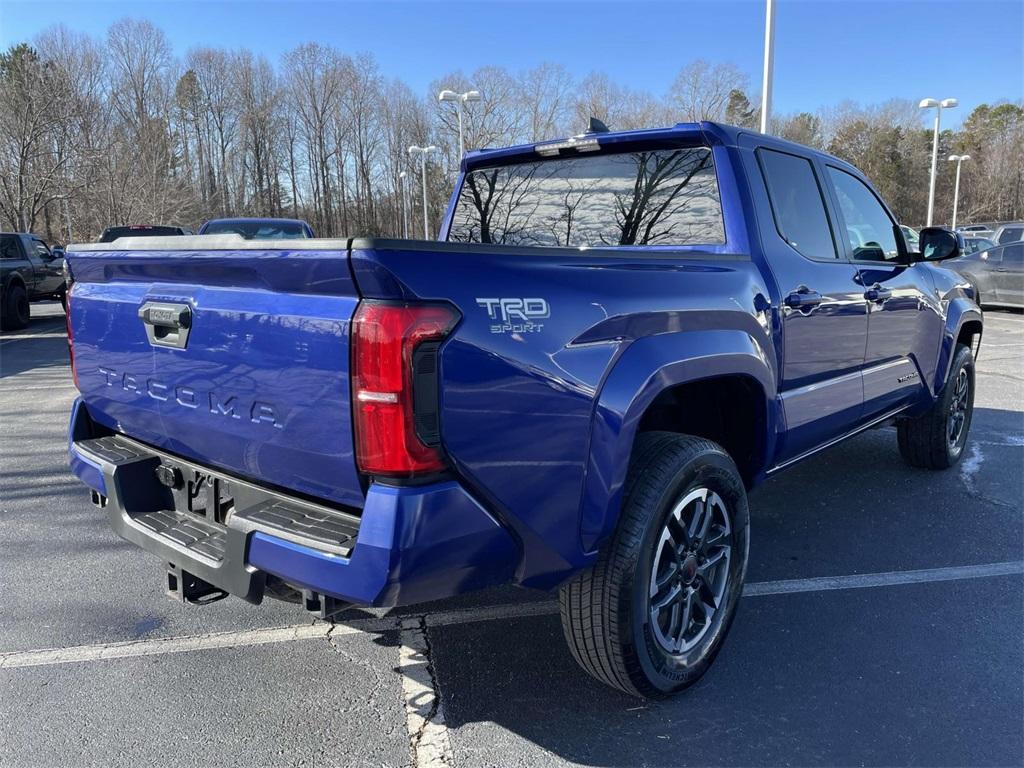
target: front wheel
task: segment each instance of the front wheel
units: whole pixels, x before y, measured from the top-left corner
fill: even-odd
[[[732,460],[719,446],[702,438],[653,431],[638,438],[626,485],[624,503],[616,533],[600,554],[595,566],[561,587],[560,600],[563,629],[571,651],[579,664],[595,678],[634,696],[659,697],[677,692],[696,682],[706,672],[724,641],[737,608],[747,564],[749,532],[749,518],[744,484]]]
[[[945,386],[936,401],[927,412],[917,418],[905,418],[897,420],[897,435],[900,452],[906,462],[915,467],[931,469],[946,469],[957,463],[961,457],[966,444],[973,414],[975,373],[973,357],[969,346],[958,344]]]

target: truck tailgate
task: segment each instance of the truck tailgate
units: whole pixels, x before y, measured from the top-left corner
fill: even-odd
[[[346,505],[363,506],[363,495],[354,460],[349,383],[349,323],[358,301],[344,241],[321,242],[313,249],[236,248],[229,250],[84,250],[67,254],[74,281],[70,317],[79,387],[93,421],[174,454],[255,480]]]

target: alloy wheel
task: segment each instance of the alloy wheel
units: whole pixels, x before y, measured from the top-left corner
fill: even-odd
[[[702,487],[688,492],[672,509],[658,539],[650,579],[648,605],[649,624],[654,638],[665,651],[673,655],[685,654],[701,642],[713,624],[716,613],[721,609],[727,590],[732,552],[731,520],[727,505],[717,493]]]

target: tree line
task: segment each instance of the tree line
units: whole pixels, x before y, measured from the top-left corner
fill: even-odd
[[[467,149],[551,139],[580,132],[594,115],[614,129],[645,128],[704,118],[755,127],[760,119],[747,76],[732,64],[697,60],[684,65],[662,97],[618,84],[599,71],[577,80],[561,64],[543,63],[520,73],[488,65],[468,74],[455,70],[435,79],[426,95],[382,75],[373,56],[317,43],[302,44],[273,63],[254,51],[199,47],[176,59],[164,32],[145,20],[122,19],[101,40],[57,26],[0,54],[0,227],[39,233],[51,242],[93,241],[107,225],[148,223],[195,227],[209,218],[250,215],[304,218],[323,236],[400,235],[403,230],[403,184],[412,211],[411,234],[422,230],[419,166],[406,153],[411,144],[439,146],[428,162],[427,218],[434,232],[443,214],[458,167],[457,105],[435,100],[440,89],[480,90],[484,100],[468,105],[463,115]],[[870,107],[847,103],[773,119],[770,132],[846,158],[869,176],[903,222],[921,226],[926,216],[932,135],[914,102],[894,100]],[[944,160],[951,153],[972,155],[962,171],[959,222],[1024,219],[1024,102],[976,107],[957,130],[942,131],[935,219],[949,221],[953,194],[953,164]]]

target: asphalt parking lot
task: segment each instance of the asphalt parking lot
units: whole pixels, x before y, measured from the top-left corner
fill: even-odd
[[[66,467],[65,428],[73,396],[60,306],[35,304],[31,329],[0,338],[0,765],[206,766],[227,765],[371,766],[700,765],[1023,765],[1024,750],[1024,315],[987,311],[971,440],[961,465],[943,474],[910,469],[901,462],[892,428],[872,430],[779,476],[753,493],[750,584],[730,638],[712,669],[695,688],[670,701],[653,703],[628,698],[591,681],[571,661],[551,596],[506,589],[395,613],[351,611],[334,625],[310,621],[297,606],[269,601],[257,609],[233,598],[200,608],[176,604],[163,596],[161,563],[115,536]]]

